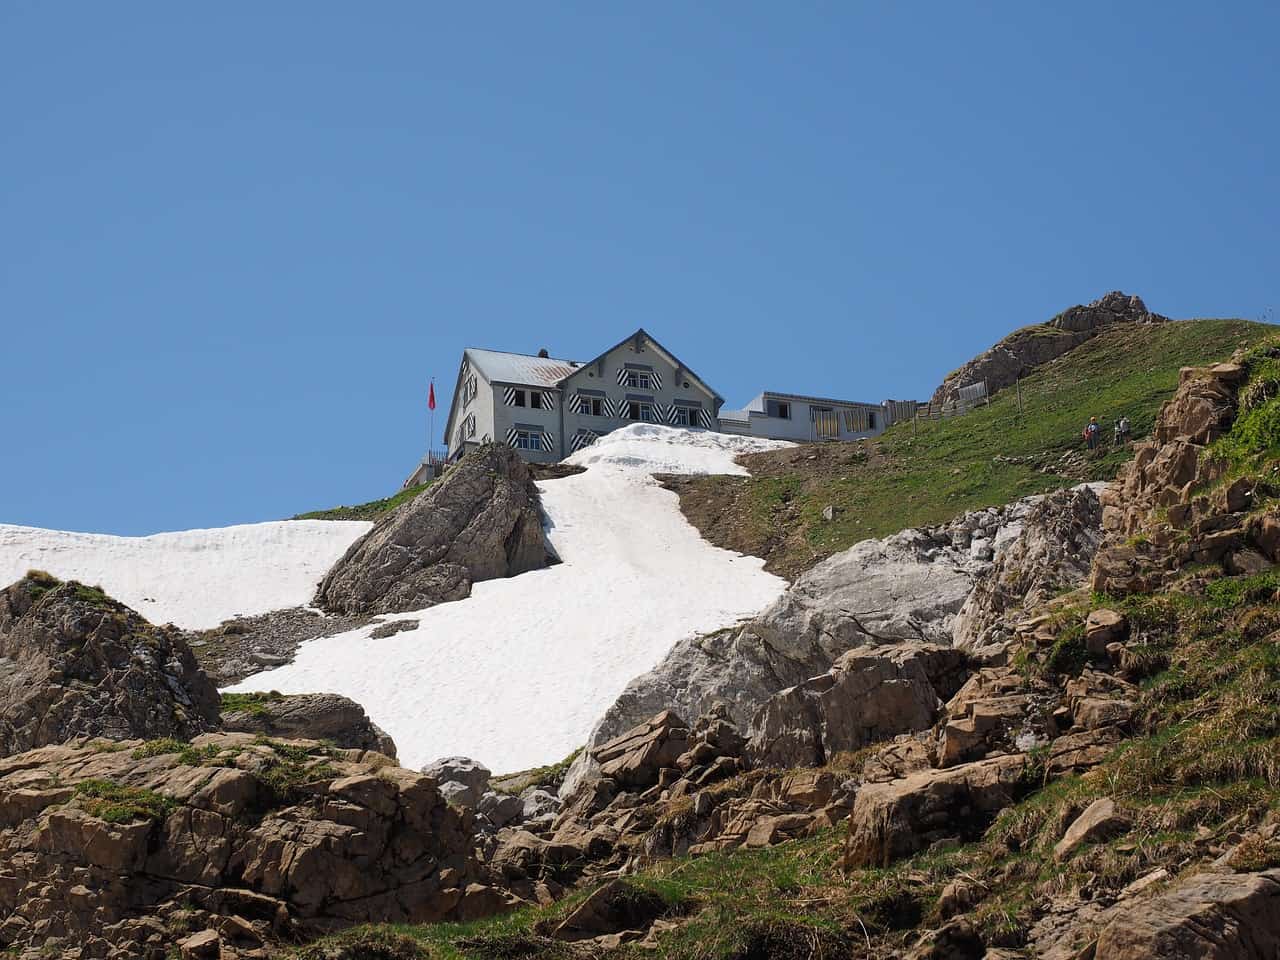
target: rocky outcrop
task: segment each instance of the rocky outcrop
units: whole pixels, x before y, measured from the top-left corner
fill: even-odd
[[[956,645],[976,653],[1000,650],[1013,635],[1015,623],[1025,618],[1028,612],[1056,596],[1084,585],[1088,581],[1092,560],[1102,540],[1102,508],[1097,494],[1106,484],[1091,484],[1054,492],[1033,503],[1020,523],[1007,525],[1001,533],[1001,542],[992,545],[994,564],[990,572],[978,579],[957,615],[953,632]]]
[[[686,716],[696,716],[723,702],[734,725],[746,730],[757,710],[775,693],[827,672],[841,654],[853,648],[911,641],[949,646],[956,616],[976,581],[991,569],[992,545],[1000,541],[1004,527],[1020,523],[1037,498],[1029,498],[1006,507],[968,513],[949,524],[933,528],[909,529],[882,540],[867,540],[825,560],[801,576],[774,604],[748,624],[679,642],[655,669],[633,680],[597,724],[588,741],[589,750],[667,708]],[[564,796],[593,771],[588,750],[576,761],[561,791]]]
[[[429,778],[397,767],[381,754],[328,748],[313,741],[272,741],[246,734],[206,734],[185,745],[170,741],[113,743],[95,741],[41,748],[0,762],[0,947],[77,950],[76,956],[165,959],[190,932],[202,934],[213,956],[231,957],[273,941],[294,940],[343,925],[370,921],[421,922],[465,916],[478,901],[494,901],[472,856],[469,818],[449,808]]]
[[[179,629],[156,626],[96,588],[34,572],[0,592],[0,757],[86,735],[115,739],[175,737],[186,738],[218,727],[219,701],[216,689],[199,668]]]
[[[316,604],[331,612],[373,614],[414,610],[469,596],[473,582],[512,576],[547,565],[548,553],[542,530],[539,495],[526,463],[505,444],[488,443],[471,452],[424,493],[400,506],[357,541],[328,573],[317,592]]]
[[[1280,559],[1280,541],[1268,535],[1268,519],[1249,516],[1255,495],[1254,484],[1246,480],[1221,485],[1211,497],[1206,491],[1224,477],[1228,465],[1205,454],[1208,445],[1229,430],[1237,414],[1238,392],[1249,374],[1245,366],[1232,362],[1204,368],[1183,368],[1175,396],[1161,409],[1151,441],[1136,445],[1134,457],[1101,496],[1106,541],[1096,556],[1090,583],[1094,590],[1114,594],[1156,591],[1187,563],[1220,564],[1230,572],[1257,572]]]
[[[946,377],[932,397],[932,403],[944,404],[956,401],[960,387],[986,380],[989,394],[1011,385],[1040,365],[1059,357],[1095,336],[1108,326],[1123,323],[1166,323],[1168,318],[1149,312],[1140,297],[1113,291],[1087,305],[1078,305],[1067,309],[1047,322],[1018,330]]]
[[[374,723],[358,703],[337,693],[288,695],[272,694],[253,694],[239,695],[230,701],[234,706],[223,711],[222,720],[224,729],[230,732],[244,732],[291,739],[323,740],[342,748],[376,751],[394,760],[398,754],[393,739]]]
[[[490,770],[482,764],[470,758],[454,756],[435,760],[423,767],[422,773],[435,781],[443,796],[454,805],[468,809],[475,809],[486,791],[492,775]]]
[[[866,540],[806,571],[769,609],[743,626],[680,641],[654,670],[633,680],[597,724],[587,743],[590,749],[667,708],[686,716],[699,716],[717,702],[725,703],[730,721],[746,730],[760,707],[778,692],[826,673],[843,653],[853,648],[911,642],[950,646],[957,628],[957,619],[974,587],[990,578],[1009,546],[1023,542],[1023,557],[1062,556],[1055,575],[1026,575],[1027,582],[1049,590],[1048,584],[1074,576],[1079,562],[1067,559],[1072,540],[1060,550],[1048,544],[1056,532],[1073,531],[1076,520],[1082,527],[1071,535],[1081,548],[1091,537],[1083,530],[1091,514],[1092,493],[1086,489],[1055,496],[1053,507],[1035,511],[1045,497],[1028,497],[1007,506],[974,511],[938,527],[906,530],[882,540]],[[575,762],[561,793],[570,793],[583,778],[595,774],[588,750]],[[973,619],[1005,609],[1004,594],[974,611]],[[1004,576],[1013,568],[1007,564],[998,568]]]
[[[754,716],[745,756],[755,766],[789,767],[827,764],[840,752],[853,752],[867,745],[901,734],[927,729],[935,722],[945,697],[954,693],[964,676],[967,659],[959,650],[911,642],[899,645],[854,649],[842,655],[830,671],[772,696]]]

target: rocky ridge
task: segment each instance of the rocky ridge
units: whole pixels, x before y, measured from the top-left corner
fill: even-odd
[[[931,398],[934,404],[947,404],[956,401],[961,387],[986,380],[989,395],[1011,385],[1036,367],[1059,357],[1095,336],[1105,327],[1119,323],[1166,323],[1168,318],[1150,312],[1139,297],[1114,291],[1091,303],[1069,308],[1045,323],[1020,329],[947,376]]]

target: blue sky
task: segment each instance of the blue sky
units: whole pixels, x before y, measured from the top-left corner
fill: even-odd
[[[0,410],[0,522],[133,534],[274,518],[394,492],[425,446],[427,379],[436,376],[443,413],[461,349],[468,345],[586,358],[644,325],[737,406],[762,388],[867,399],[926,395],[946,372],[1014,328],[1119,287],[1169,316],[1257,316],[1280,305],[1279,7],[1272,3],[998,3],[491,3],[56,4],[10,0],[0,6]]]

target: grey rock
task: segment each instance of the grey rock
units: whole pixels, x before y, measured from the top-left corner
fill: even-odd
[[[200,668],[181,631],[170,626],[156,627],[131,609],[93,588],[35,573],[0,592],[0,757],[81,737],[103,737],[111,739],[186,739],[218,728],[219,701],[216,688]]]
[[[526,820],[533,820],[547,816],[554,816],[559,813],[562,805],[560,799],[555,795],[545,790],[538,788],[532,788],[521,795],[523,806],[522,818]]]
[[[496,828],[501,828],[517,820],[524,819],[525,804],[521,797],[489,791],[481,796],[478,805],[478,812],[484,816]]]
[[[433,761],[422,768],[421,772],[435,780],[442,795],[453,805],[473,809],[478,806],[487,789],[492,775],[490,770],[478,762],[467,757],[448,757]]]
[[[251,709],[224,711],[222,718],[224,728],[229,731],[252,733],[284,738],[327,740],[341,748],[371,750],[381,753],[394,760],[398,754],[393,739],[374,723],[359,704],[345,696],[329,693],[290,695],[265,695],[254,702]]]
[[[1013,623],[1023,618],[1026,612],[1067,591],[1084,585],[1088,581],[1092,559],[1102,541],[1102,508],[1097,494],[1106,484],[1087,484],[1022,501],[1026,508],[1013,513],[1013,520],[992,541],[993,568],[977,579],[954,621],[953,638],[955,645],[977,652],[1001,645],[1002,639],[1011,633]]]
[[[315,602],[326,610],[344,613],[387,613],[414,610],[469,596],[473,582],[512,576],[545,566],[549,559],[542,528],[539,495],[527,465],[507,445],[488,443],[473,451],[429,488],[382,519],[337,562],[320,585]]]

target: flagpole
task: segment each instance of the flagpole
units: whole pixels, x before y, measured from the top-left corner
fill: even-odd
[[[434,437],[434,402],[429,405],[429,431],[427,455],[427,459],[430,464],[431,461],[431,450]],[[430,396],[434,401],[433,385],[434,387],[434,377],[431,380],[431,392]]]

